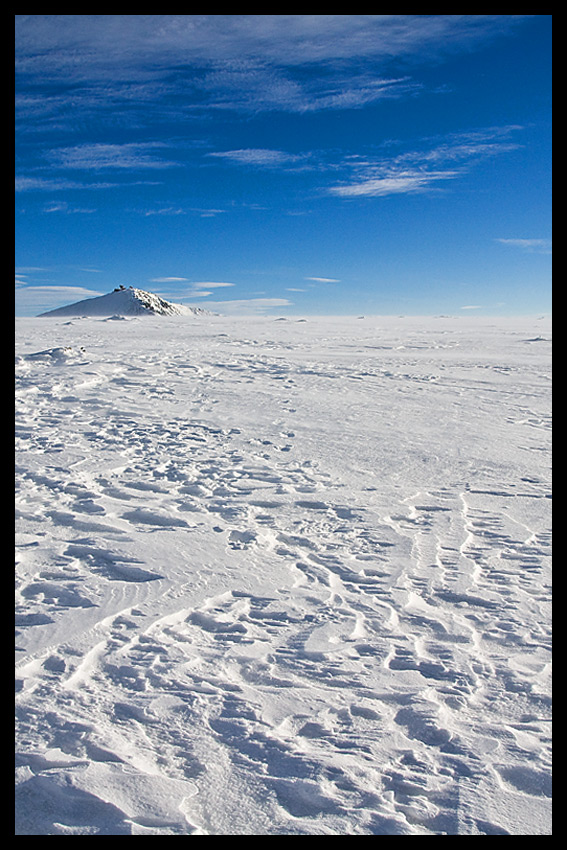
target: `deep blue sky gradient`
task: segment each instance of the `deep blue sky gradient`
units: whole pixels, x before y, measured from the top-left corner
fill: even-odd
[[[16,20],[16,314],[28,315],[107,292],[119,284],[151,290],[173,300],[229,313],[308,314],[521,314],[551,311],[551,16],[410,16],[259,16],[17,15]]]

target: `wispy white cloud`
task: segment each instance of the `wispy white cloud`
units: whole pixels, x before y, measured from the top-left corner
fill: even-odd
[[[54,177],[47,178],[43,177],[16,176],[15,181],[15,192],[22,192],[53,191],[62,191],[72,189],[95,188],[109,188],[112,184],[87,184],[80,182]]]
[[[312,277],[310,276],[303,279],[322,283],[336,283],[340,282],[340,279],[335,279],[323,277]]]
[[[438,189],[443,182],[451,181],[464,175],[475,165],[487,159],[516,150],[520,145],[512,137],[524,129],[519,124],[477,129],[448,135],[443,138],[418,139],[412,149],[388,156],[374,150],[356,154],[337,150],[316,150],[293,153],[275,149],[253,148],[211,152],[205,156],[225,161],[233,165],[290,172],[307,170],[320,175],[344,175],[341,180],[322,188],[328,194],[344,198],[367,197],[383,197],[388,195],[421,193]],[[393,142],[388,146],[395,147]]]
[[[138,169],[157,169],[168,168],[178,164],[172,160],[164,159],[161,155],[167,146],[162,143],[151,142],[147,143],[126,143],[120,144],[86,143],[74,146],[52,149],[47,156],[55,165],[61,168],[80,170]]]
[[[397,172],[393,168],[390,173],[386,173],[380,176],[371,176],[341,185],[332,186],[328,190],[330,194],[342,197],[378,197],[395,194],[406,194],[423,192],[429,189],[440,180],[454,179],[459,173],[453,170],[427,172],[404,170]]]
[[[246,64],[227,62],[204,77],[201,85],[207,97],[206,109],[233,110],[244,112],[276,112],[307,113],[324,110],[358,109],[378,100],[398,98],[419,92],[422,85],[408,77],[387,77],[353,68],[340,72],[329,66],[324,74],[302,74],[293,63],[273,66],[250,59]]]
[[[44,272],[48,271],[48,269],[44,267],[32,266],[20,266],[16,268],[16,273],[24,275],[31,273]]]
[[[34,314],[88,298],[96,297],[105,293],[78,286],[46,285],[31,285],[27,286],[19,286],[16,290],[15,299],[16,313],[22,315],[29,314],[30,310]]]
[[[164,276],[150,279],[149,283],[156,284],[172,284],[177,288],[167,291],[162,288],[159,289],[159,294],[166,298],[171,298],[176,301],[185,302],[190,302],[194,299],[206,298],[212,295],[215,290],[232,287],[236,285],[232,282],[220,281],[191,281],[187,278],[178,276]]]
[[[355,59],[421,56],[430,59],[472,48],[508,31],[528,16],[516,15],[16,15],[16,32],[20,69],[27,73],[42,69],[49,79],[69,74],[93,76],[106,80],[117,68],[122,78],[132,80],[132,69],[146,65],[145,79],[152,78],[152,70],[185,63],[216,66],[228,60],[245,62],[251,59],[281,66]]]
[[[227,315],[266,315],[285,307],[293,306],[294,303],[284,298],[255,298],[251,299],[232,300],[212,302],[206,302],[207,309]]]
[[[52,296],[67,296],[69,295],[87,297],[91,296],[95,297],[104,293],[87,289],[83,287],[68,286],[60,285],[39,285],[26,287],[26,292],[43,293]]]
[[[174,216],[185,215],[186,211],[180,207],[167,206],[169,207],[163,207],[151,209],[138,210],[136,211],[140,213],[146,217],[157,216]]]
[[[196,214],[201,218],[213,218],[227,211],[219,208],[200,208],[176,206],[162,206],[153,208],[138,208],[133,211],[146,217],[157,216],[180,216],[192,214]]]
[[[20,95],[19,112],[29,122],[60,124],[68,120],[69,107],[81,103],[86,115],[111,111],[114,123],[134,118],[143,125],[149,113],[169,110],[169,95],[179,95],[178,110],[235,109],[242,111],[275,110],[306,112],[321,109],[358,108],[381,98],[401,97],[419,90],[419,83],[390,70],[401,63],[407,68],[438,62],[449,54],[473,50],[512,30],[528,16],[516,15],[16,15],[16,52],[18,77],[37,84]]]
[[[164,277],[158,277],[150,279],[150,282],[155,283],[155,282],[159,283],[180,282],[187,282],[188,280],[187,278],[183,277],[169,276]]]
[[[348,178],[327,188],[327,193],[341,197],[383,197],[388,195],[421,193],[434,190],[444,181],[451,181],[465,174],[476,164],[488,158],[515,150],[519,146],[509,138],[522,128],[516,125],[473,130],[468,133],[451,134],[443,140],[423,140],[418,147],[388,158],[375,156],[352,156],[344,159],[343,166],[351,171]]]
[[[30,192],[55,192],[71,190],[101,190],[123,188],[124,183],[108,182],[91,182],[71,180],[54,176],[55,177],[15,176],[15,193]],[[137,181],[128,181],[128,186],[141,185],[160,185],[160,183],[155,181]]]
[[[535,253],[552,254],[552,239],[532,238],[497,238],[496,241],[502,244],[514,247],[530,253]]]
[[[192,282],[192,286],[196,288],[206,287],[210,289],[217,288],[222,288],[235,286],[235,284],[230,282],[212,281],[201,281],[197,282]]]
[[[213,218],[220,214],[227,212],[223,209],[213,208],[191,208],[190,212],[198,213],[201,218]]]
[[[264,167],[275,167],[286,166],[304,161],[309,158],[310,154],[292,154],[277,150],[267,149],[239,149],[241,150],[221,151],[208,153],[207,156],[226,160],[240,165],[244,165]]]
[[[43,212],[48,213],[80,214],[91,214],[96,212],[96,208],[90,208],[77,206],[64,201],[58,201],[47,204],[43,207]]]

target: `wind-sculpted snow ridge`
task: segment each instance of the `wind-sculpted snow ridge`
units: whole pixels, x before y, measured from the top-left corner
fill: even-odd
[[[16,672],[16,835],[547,835],[551,833],[550,648],[550,331],[544,321],[375,319],[286,321],[213,317],[187,334],[184,324],[168,318],[145,325],[142,344],[136,322],[17,320]]]
[[[211,315],[208,311],[200,308],[171,303],[153,293],[131,287],[127,288],[119,287],[112,292],[102,296],[87,299],[40,314],[43,317],[53,317],[104,316],[109,317],[151,315],[171,316],[184,315]]]

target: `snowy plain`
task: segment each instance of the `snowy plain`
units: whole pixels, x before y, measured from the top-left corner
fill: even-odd
[[[249,318],[156,316],[135,318],[16,318],[16,745],[16,835],[551,835],[550,708],[551,324],[548,318]]]

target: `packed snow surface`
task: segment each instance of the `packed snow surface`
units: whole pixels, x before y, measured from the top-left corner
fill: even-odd
[[[550,835],[550,398],[550,322],[545,319],[397,318],[317,319],[142,317],[116,322],[100,319],[16,319],[17,431],[17,835]]]
[[[132,287],[126,288],[120,287],[103,296],[88,298],[72,304],[43,313],[42,317],[110,317],[152,315],[170,316],[183,315],[209,315],[208,310],[172,303],[153,293]]]

